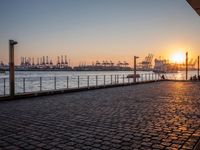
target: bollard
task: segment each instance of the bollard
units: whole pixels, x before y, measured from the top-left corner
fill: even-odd
[[[56,77],[54,77],[54,90],[56,90]]]
[[[42,91],[42,77],[40,77],[40,91]]]
[[[25,78],[23,78],[23,91],[25,94]]]

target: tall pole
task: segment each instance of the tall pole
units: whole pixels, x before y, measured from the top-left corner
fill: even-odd
[[[137,62],[136,64],[136,59],[140,57],[134,56],[134,83],[136,83],[136,68],[137,70],[136,66]]]
[[[9,41],[9,68],[10,74],[9,72],[10,86],[10,96],[13,97],[14,97],[15,93],[15,82],[14,67],[14,45],[18,44],[17,43],[16,41],[10,40]]]
[[[198,56],[198,74],[197,72],[198,76],[199,78],[199,74],[200,64],[200,56]]]
[[[188,80],[188,52],[186,52],[186,80]]]

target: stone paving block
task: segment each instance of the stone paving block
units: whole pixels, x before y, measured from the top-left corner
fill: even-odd
[[[200,86],[199,82],[158,82],[149,84],[141,84],[132,86],[104,89],[74,93],[32,98],[13,101],[0,102],[0,149],[34,149],[71,150],[69,149],[78,150],[88,149],[99,150],[112,150],[121,149],[119,150],[138,149],[144,150],[153,149],[187,149],[192,150],[200,139],[200,100],[199,96]]]

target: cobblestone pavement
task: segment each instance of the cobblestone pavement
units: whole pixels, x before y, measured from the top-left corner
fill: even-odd
[[[193,149],[200,138],[200,83],[166,82],[156,82],[158,83],[143,84],[130,86],[96,90],[83,92],[42,97],[38,97],[14,101],[0,102],[0,149],[51,149],[55,150],[60,149],[87,150],[91,149],[96,150],[100,149],[105,150],[117,150],[142,149],[146,150],[151,149]]]

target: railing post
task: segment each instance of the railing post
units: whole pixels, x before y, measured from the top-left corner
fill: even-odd
[[[129,79],[131,78],[128,78],[128,85],[129,83]]]
[[[119,75],[117,75],[117,82],[119,85]]]
[[[111,86],[112,84],[112,74],[111,76]]]
[[[124,73],[123,75],[123,85],[124,83]]]
[[[149,82],[151,80],[150,77],[150,73],[149,76]]]
[[[79,81],[79,75],[78,77],[78,89],[80,85],[79,84],[80,84]]]
[[[4,78],[4,95],[6,95],[6,78]]]
[[[67,75],[67,90],[69,87],[69,77]]]
[[[89,76],[87,76],[87,86],[89,89]]]
[[[25,94],[25,78],[23,78],[23,91]]]
[[[54,90],[56,90],[56,77],[54,77]]]
[[[104,88],[105,86],[105,78],[106,76],[104,74]]]
[[[98,75],[96,75],[96,88],[98,85]]]
[[[42,77],[40,77],[40,91],[42,91]]]
[[[145,74],[145,81],[147,81],[147,74]]]
[[[115,76],[115,81],[114,79],[116,85],[116,74]]]

